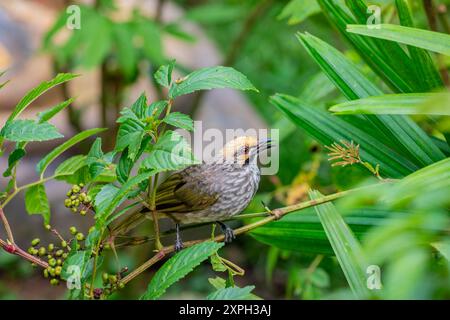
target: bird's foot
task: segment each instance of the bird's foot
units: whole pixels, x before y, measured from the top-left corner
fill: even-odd
[[[272,210],[262,201],[261,202],[262,204],[265,209],[268,213],[268,214],[272,216],[277,220],[281,219],[282,215],[282,211],[281,213],[278,209]]]
[[[175,226],[176,228],[176,239],[174,247],[175,252],[177,252],[181,251],[184,247],[183,243],[181,239],[180,232],[179,224],[177,222]]]
[[[176,239],[174,247],[175,252],[177,252],[181,251],[184,247],[183,243],[181,239]]]
[[[217,223],[219,224],[224,235],[224,242],[227,243],[231,243],[235,238],[236,237],[233,230],[229,227],[223,223],[218,221]]]

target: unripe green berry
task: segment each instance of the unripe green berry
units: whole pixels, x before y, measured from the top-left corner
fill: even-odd
[[[58,257],[63,256],[61,255],[65,252],[61,249],[60,249],[56,251],[55,255]]]
[[[64,253],[62,256],[63,259],[67,259],[68,255],[67,253]]]
[[[70,200],[74,200],[78,198],[77,197],[76,195],[72,195],[70,198]]]
[[[51,229],[51,225],[47,224],[44,226],[46,230],[50,230]]]
[[[50,263],[48,264],[52,267],[56,266],[56,259],[52,258],[51,258],[48,263]]]
[[[33,248],[32,256],[33,255],[38,255],[38,250]]]
[[[110,283],[113,284],[117,282],[117,276],[115,275],[109,275],[109,276],[108,278]]]
[[[38,251],[39,256],[44,256],[46,253],[46,248],[44,247],[40,247]]]
[[[79,241],[83,241],[84,240],[84,236],[83,233],[79,232],[81,233],[77,233],[76,235],[76,239]]]
[[[72,194],[72,190],[69,190],[66,195],[68,196],[66,197],[70,197]]]
[[[87,212],[86,210],[81,210],[80,213],[80,215],[85,216]]]
[[[73,235],[74,235],[78,232],[77,231],[76,227],[72,226],[69,228],[70,233]]]
[[[67,247],[67,242],[63,240],[61,243],[61,245],[63,248]],[[76,233],[76,228],[75,231]]]
[[[54,250],[54,244],[52,243],[51,242],[48,246],[48,251],[50,252]]]
[[[57,260],[56,264],[57,262],[57,266],[61,266],[63,262],[62,259],[57,259]]]
[[[55,269],[56,268],[50,268],[49,271],[49,273],[51,277],[55,277],[56,276]]]
[[[34,248],[33,247],[29,247],[27,250],[27,251],[29,254],[33,254]]]
[[[123,289],[125,286],[126,285],[122,282],[118,282],[120,283],[118,285],[119,289]]]
[[[50,282],[51,285],[55,285],[55,286],[59,284],[59,280],[57,279],[51,279]]]
[[[47,269],[44,269],[43,272],[44,277],[47,278],[49,277],[49,273]]]
[[[77,185],[73,185],[72,187],[72,191],[73,193],[77,193],[80,192],[80,187]]]
[[[40,243],[40,239],[38,238],[36,238],[32,240],[31,244],[32,246],[36,246]]]
[[[75,207],[72,207],[71,211],[74,213],[75,213],[79,210]]]
[[[77,185],[81,188],[85,187],[84,186],[84,183],[80,183]]]
[[[64,203],[65,207],[69,208],[69,206],[70,208],[72,204],[72,200],[68,199],[65,199]]]
[[[106,283],[107,282],[109,277],[108,273],[103,273],[102,276],[103,283],[104,281]]]

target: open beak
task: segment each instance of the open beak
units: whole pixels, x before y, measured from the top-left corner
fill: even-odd
[[[270,139],[266,139],[268,140],[264,140],[260,141],[257,147],[257,152],[258,154],[265,150],[267,150],[271,148],[272,146],[272,140]]]

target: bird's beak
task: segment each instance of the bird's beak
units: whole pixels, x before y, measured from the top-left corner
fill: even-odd
[[[271,148],[273,144],[271,139],[267,139],[259,142],[257,146],[257,152],[260,153],[265,150],[267,150]]]

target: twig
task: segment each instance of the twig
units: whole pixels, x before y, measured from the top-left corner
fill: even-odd
[[[11,228],[7,219],[2,208],[0,208],[0,217],[4,226],[5,230],[7,234],[8,239],[10,243],[11,244],[15,244],[13,234]]]
[[[6,251],[11,254],[14,254],[23,258],[29,261],[30,262],[35,264],[43,268],[48,268],[48,263],[28,253],[16,245],[14,244],[9,244],[4,241],[4,240],[0,239],[0,247],[1,247]]]

